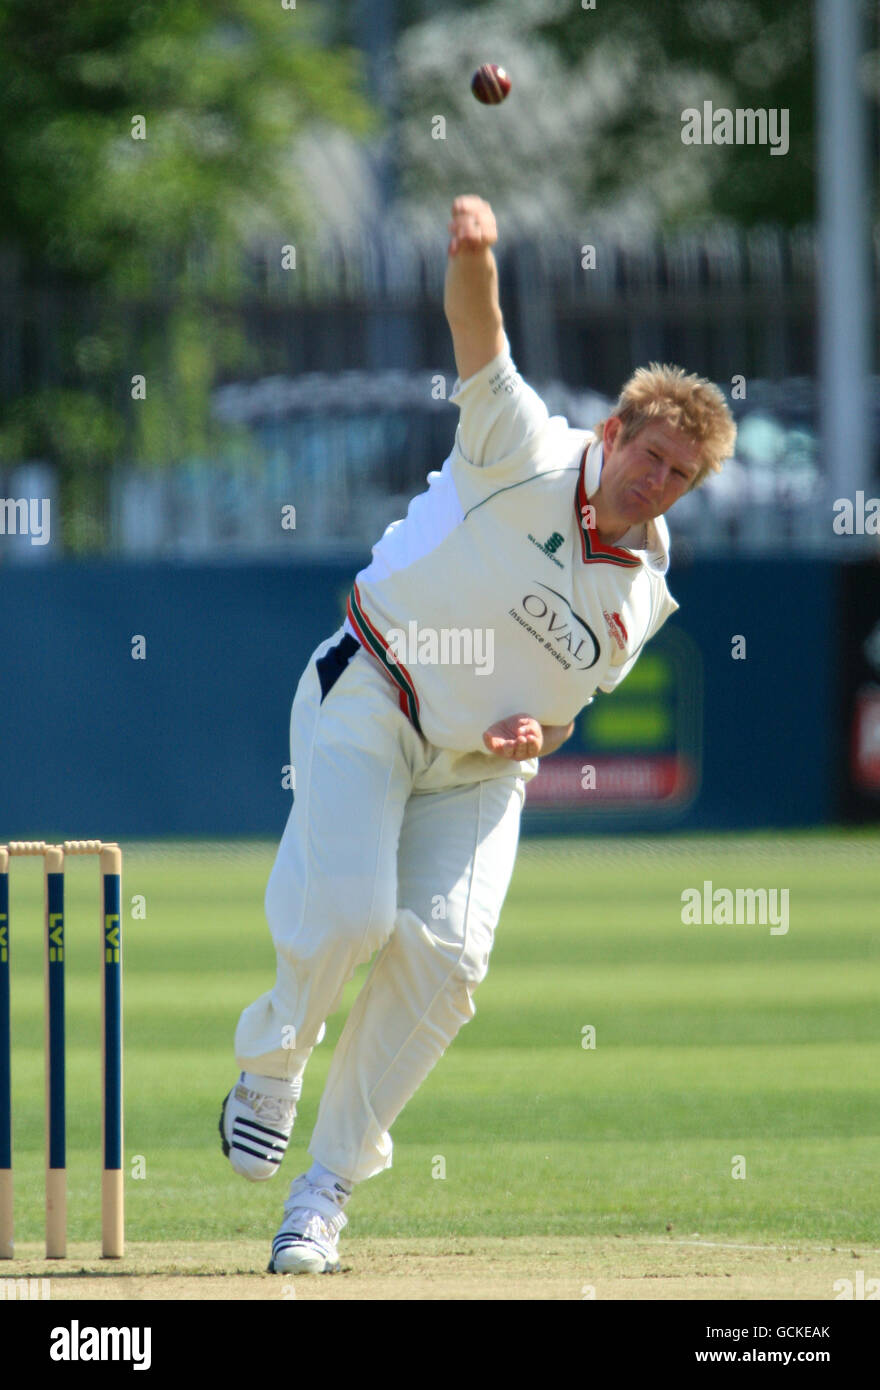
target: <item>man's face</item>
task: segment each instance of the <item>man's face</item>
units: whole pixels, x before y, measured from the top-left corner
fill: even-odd
[[[699,446],[686,435],[661,421],[649,423],[632,439],[623,444],[621,420],[612,416],[606,423],[603,434],[604,458],[599,490],[609,513],[623,524],[634,525],[646,522],[664,513],[690,488],[701,467]]]

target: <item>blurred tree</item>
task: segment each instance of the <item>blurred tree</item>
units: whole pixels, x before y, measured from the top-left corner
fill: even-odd
[[[441,10],[423,0],[394,0],[398,22],[400,190],[402,207],[419,222],[444,216],[450,195],[469,186],[493,198],[507,225],[611,218],[621,229],[671,228],[719,219],[745,226],[770,222],[789,227],[815,220],[814,0],[596,0],[594,9],[579,0],[448,0]],[[706,100],[717,107],[788,110],[788,153],[774,156],[763,145],[683,146],[681,112]],[[486,110],[473,103],[467,82],[474,67],[485,60],[501,62],[513,75],[513,95],[502,107]],[[867,52],[861,77],[876,119],[878,108],[878,30],[874,0],[844,0],[864,7]],[[447,120],[446,134],[440,139],[431,123],[439,116]],[[878,122],[869,122],[876,161]]]
[[[248,244],[276,233],[279,246],[315,232],[315,216],[292,154],[298,132],[318,126],[343,128],[359,139],[377,128],[378,117],[365,94],[359,56],[351,46],[328,47],[316,13],[255,0],[47,0],[0,0],[0,254],[8,308],[5,399],[0,407],[0,463],[38,456],[59,467],[64,541],[77,550],[102,544],[106,473],[120,454],[155,464],[214,449],[221,443],[209,412],[209,393],[219,373],[241,364],[247,346],[230,316],[221,314],[245,289]],[[135,372],[147,377],[146,398],[134,405],[129,387]]]
[[[362,136],[375,126],[374,112],[360,89],[359,56],[352,48],[324,48],[317,18],[306,6],[290,10],[258,0],[79,0],[73,5],[66,0],[0,0],[0,175],[5,197],[0,232],[32,265],[61,267],[69,274],[132,286],[188,275],[187,254],[199,248],[209,284],[235,273],[236,259],[223,257],[271,220],[291,231],[309,226],[309,207],[291,174],[291,152],[296,133],[314,122],[328,122]]]
[[[652,0],[630,0],[627,4],[598,5],[595,13],[585,15],[579,4],[562,7],[536,25],[536,33],[550,41],[569,70],[593,44],[618,44],[636,56],[637,69],[630,87],[630,101],[609,125],[603,155],[595,169],[596,192],[603,198],[614,195],[622,182],[643,177],[661,152],[670,128],[680,141],[680,108],[711,99],[716,107],[788,110],[788,153],[770,157],[766,147],[745,144],[712,147],[712,156],[706,160],[703,198],[695,207],[677,209],[673,221],[686,221],[710,215],[745,225],[768,222],[791,226],[814,220],[816,209],[814,179],[814,95],[813,0]]]

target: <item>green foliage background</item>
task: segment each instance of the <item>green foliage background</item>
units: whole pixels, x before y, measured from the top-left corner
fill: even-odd
[[[106,542],[106,483],[115,463],[163,466],[194,458],[245,456],[246,443],[210,419],[210,389],[225,377],[266,370],[243,332],[240,306],[256,289],[253,248],[307,239],[319,220],[293,157],[298,136],[332,130],[385,155],[393,170],[400,223],[444,224],[449,196],[475,180],[506,217],[531,195],[541,209],[544,177],[564,192],[565,206],[614,217],[629,197],[666,228],[721,220],[794,226],[815,220],[815,44],[813,0],[599,0],[591,12],[575,0],[451,0],[439,8],[428,0],[388,0],[397,35],[381,81],[388,111],[376,99],[375,9],[363,0],[330,0],[286,9],[281,0],[43,0],[0,0],[0,284],[8,348],[0,363],[0,470],[37,458],[59,469],[64,548],[77,552],[100,549]],[[732,105],[788,108],[791,152],[782,160],[749,146],[676,151],[671,137],[684,94],[700,90]],[[504,56],[505,36],[518,46],[524,68],[517,101],[489,114],[472,101],[466,79],[474,63]],[[851,0],[863,6],[867,44],[859,79],[876,117],[880,84],[879,20],[869,0]],[[442,151],[430,136],[431,120],[444,112],[454,135]],[[147,402],[132,401],[133,375],[147,378]],[[878,121],[868,119],[875,168]],[[132,138],[139,117],[146,139]]]
[[[185,0],[137,5],[117,0],[50,0],[36,7],[24,0],[0,3],[0,184],[4,191],[0,244],[3,277],[18,308],[26,356],[29,320],[48,293],[57,307],[53,380],[34,380],[26,358],[14,387],[0,404],[0,466],[36,457],[59,466],[65,547],[77,551],[100,548],[105,538],[104,490],[109,469],[124,446],[131,461],[157,465],[235,445],[209,418],[209,391],[219,375],[247,366],[245,342],[232,310],[247,288],[247,249],[257,238],[277,234],[279,246],[309,232],[313,214],[293,174],[292,141],[307,126],[323,122],[344,127],[360,138],[376,128],[378,117],[363,90],[360,55],[349,45],[326,46],[319,15],[304,5],[294,11],[252,0]],[[148,409],[133,406],[131,376],[146,376]]]

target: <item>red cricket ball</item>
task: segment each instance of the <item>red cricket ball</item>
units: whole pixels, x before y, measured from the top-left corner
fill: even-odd
[[[494,64],[484,64],[474,73],[471,83],[471,89],[477,100],[486,105],[493,105],[500,104],[509,94],[511,87],[511,80],[504,68]]]

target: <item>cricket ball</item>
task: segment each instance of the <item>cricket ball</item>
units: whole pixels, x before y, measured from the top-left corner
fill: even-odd
[[[500,104],[509,94],[511,87],[511,80],[504,68],[494,64],[483,64],[474,74],[471,81],[471,89],[477,100],[486,105],[493,105]]]

